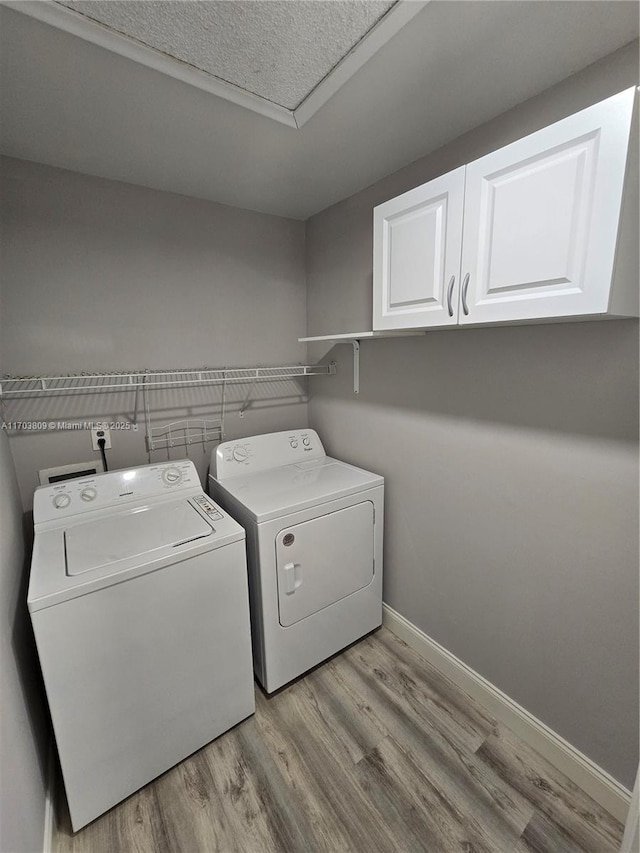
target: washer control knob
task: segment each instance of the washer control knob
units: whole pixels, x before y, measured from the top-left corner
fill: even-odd
[[[87,487],[81,491],[80,496],[82,500],[88,502],[94,500],[97,496],[97,490],[92,487]]]
[[[65,508],[70,505],[71,499],[70,495],[66,493],[59,493],[54,497],[53,502],[54,507],[58,509]]]
[[[311,442],[309,437],[305,436],[304,438],[303,436],[303,444],[305,447],[309,447]]]
[[[236,462],[240,463],[248,461],[248,453],[247,448],[241,445],[237,445],[237,446],[233,448],[233,458]]]
[[[297,439],[293,438],[291,439],[290,440],[290,445],[292,449],[296,449],[298,447],[298,443]]]
[[[162,475],[165,482],[169,485],[175,485],[179,483],[182,479],[182,474],[178,468],[172,467],[164,470],[163,475]]]

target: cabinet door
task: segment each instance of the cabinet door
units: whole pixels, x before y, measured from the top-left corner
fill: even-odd
[[[462,167],[374,208],[373,326],[374,330],[399,329],[457,324],[465,166]]]
[[[608,310],[635,90],[630,89],[488,155],[468,165],[466,175],[460,323],[476,323],[601,314]]]

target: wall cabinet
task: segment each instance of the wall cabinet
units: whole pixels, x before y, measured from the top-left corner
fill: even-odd
[[[374,330],[452,325],[457,324],[460,262],[462,242],[465,170],[463,166],[374,209]]]
[[[632,88],[444,175],[379,206],[374,209],[374,330],[438,327],[450,325],[547,321],[559,318],[638,315],[638,275],[632,266],[615,278],[624,187],[632,194],[637,182],[627,164],[636,90]],[[638,200],[626,199],[630,215]],[[637,229],[635,225],[635,247],[628,247],[637,258]]]

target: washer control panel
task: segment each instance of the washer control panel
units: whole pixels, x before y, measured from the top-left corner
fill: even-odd
[[[34,523],[37,523],[101,508],[118,505],[136,499],[158,497],[185,489],[191,490],[202,487],[194,465],[190,460],[178,460],[172,462],[112,471],[74,480],[67,480],[57,484],[44,486],[37,489],[34,495]]]
[[[210,471],[219,480],[230,477],[320,458],[326,455],[320,439],[314,430],[302,429],[255,436],[221,443],[212,454]]]
[[[211,519],[221,519],[224,517],[218,506],[210,499],[203,494],[193,498],[194,503],[196,503],[200,509],[204,511]]]

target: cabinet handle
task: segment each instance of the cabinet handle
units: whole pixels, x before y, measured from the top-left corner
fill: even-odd
[[[455,281],[455,273],[451,278],[448,286],[447,297],[448,312],[450,317],[454,317],[453,316],[452,295]]]
[[[467,295],[470,277],[470,273],[467,273],[465,276],[463,281],[461,294],[463,311],[465,315],[469,315],[469,310],[467,302]]]

